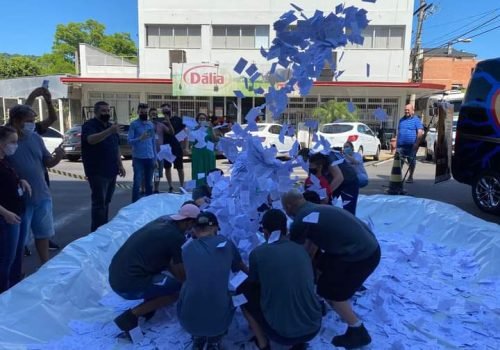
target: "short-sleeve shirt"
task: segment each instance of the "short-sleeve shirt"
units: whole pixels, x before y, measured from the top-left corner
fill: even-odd
[[[366,224],[347,211],[330,205],[318,205],[311,203],[305,203],[299,210],[290,228],[290,239],[302,245],[308,239],[310,240],[322,250],[345,261],[361,261],[371,256],[378,247],[378,243],[374,235]],[[304,218],[314,212],[320,213],[318,223],[311,223],[303,222]]]
[[[408,117],[404,117],[400,119],[398,128],[397,141],[397,146],[405,146],[414,145],[417,139],[418,130],[423,130],[423,125],[419,117],[415,115]]]
[[[164,143],[169,144],[171,147],[173,155],[177,157],[182,157],[183,153],[181,144],[180,143],[177,139],[175,135],[176,135],[180,132],[185,129],[185,125],[183,123],[181,118],[176,116],[170,117],[170,121],[174,130],[174,135],[168,134],[165,135],[165,138]]]
[[[22,189],[20,192],[20,180],[13,168],[12,169],[5,160],[1,159],[0,162],[0,205],[6,209],[18,215],[22,214],[24,210],[24,205]]]
[[[30,185],[32,189],[32,195],[26,197],[28,203],[38,203],[43,200],[51,198],[50,191],[45,178],[46,167],[44,162],[52,157],[46,148],[41,137],[37,134],[33,132],[23,131],[24,135],[19,138],[18,143],[18,147],[14,155],[6,157],[6,159],[10,165],[15,171],[19,177],[26,180]]]
[[[182,287],[178,304],[178,315],[180,323],[186,331],[195,336],[217,336],[226,332],[233,318],[234,309],[228,287],[230,271],[236,272],[239,268],[241,257],[235,245],[224,237],[218,235],[193,239],[183,250],[183,261],[186,274],[186,279]],[[223,242],[227,243],[222,247],[216,247]]]
[[[270,244],[263,244],[252,251],[249,258],[250,268],[249,280],[260,284],[261,295],[260,304],[265,319],[272,329],[283,337],[294,338],[314,333],[320,329],[322,316],[321,309],[314,287],[314,276],[311,261],[304,248],[294,242],[286,240],[281,240]]]
[[[132,154],[133,158],[142,159],[156,159],[156,142],[155,138],[156,132],[155,127],[151,121],[145,121],[138,119],[133,121],[130,125],[128,135],[128,141],[132,148]],[[140,140],[141,135],[145,133],[149,134],[147,138],[143,140]]]
[[[82,159],[86,176],[117,177],[119,170],[118,158],[119,152],[119,138],[118,134],[111,134],[102,141],[92,145],[88,143],[88,136],[102,132],[111,126],[110,122],[105,124],[96,118],[92,118],[83,124],[82,129],[81,141],[82,145]]]
[[[355,170],[349,163],[345,161],[345,159],[341,153],[336,151],[332,151],[328,156],[330,165],[334,164],[334,163],[338,166],[342,173],[344,180],[341,186],[357,185],[359,184],[357,175]],[[330,184],[333,179],[332,176],[328,168],[323,169],[323,174],[327,179]]]
[[[171,262],[177,264],[182,262],[182,246],[185,241],[185,236],[177,227],[173,221],[168,217],[161,217],[147,224],[131,235],[115,255],[112,260],[109,269],[109,282],[114,291],[125,293],[135,293],[142,292],[148,288],[153,282],[153,276],[158,274],[165,270],[169,267]]]

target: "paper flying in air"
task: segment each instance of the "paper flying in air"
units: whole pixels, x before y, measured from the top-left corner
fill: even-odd
[[[304,217],[302,221],[305,223],[309,223],[316,224],[319,222],[319,212],[313,212]]]

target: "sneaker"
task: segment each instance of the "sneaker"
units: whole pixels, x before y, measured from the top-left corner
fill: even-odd
[[[169,187],[169,193],[173,193],[173,189],[174,191],[173,187]]]
[[[49,250],[51,251],[60,250],[60,246],[51,240],[49,240]]]
[[[414,182],[413,178],[409,178],[406,180],[407,181],[405,182],[410,184]]]
[[[335,336],[332,340],[332,344],[337,347],[342,347],[346,349],[353,349],[361,347],[367,345],[371,343],[371,337],[366,329],[363,324],[358,327],[348,327],[346,333],[340,336]]]
[[[138,317],[133,314],[131,309],[129,309],[114,319],[115,324],[122,330],[126,332],[127,332],[137,327],[138,327]]]
[[[192,337],[192,342],[193,342],[192,346],[192,350],[203,350],[205,346],[207,337]]]

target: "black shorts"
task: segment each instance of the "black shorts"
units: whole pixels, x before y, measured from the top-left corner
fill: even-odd
[[[317,293],[322,297],[328,300],[339,302],[349,300],[363,284],[367,278],[371,275],[378,265],[381,257],[380,245],[375,252],[369,257],[363,260],[354,262],[342,260],[339,257],[328,254],[323,254],[320,259],[319,268],[321,272],[317,285]]]
[[[176,159],[175,159],[173,164],[174,168],[178,170],[182,170],[183,168],[183,156],[182,154],[178,155],[176,153]],[[167,169],[171,169],[172,167],[172,163],[168,162],[169,161],[164,160],[164,168]]]

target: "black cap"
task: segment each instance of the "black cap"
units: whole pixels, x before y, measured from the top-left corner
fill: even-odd
[[[271,232],[280,230],[282,234],[286,234],[287,228],[287,218],[283,211],[276,209],[271,209],[266,211],[261,221],[261,227]]]
[[[201,212],[196,219],[195,225],[200,227],[209,226],[215,226],[219,227],[218,221],[216,216],[212,213],[207,211],[203,212]]]

